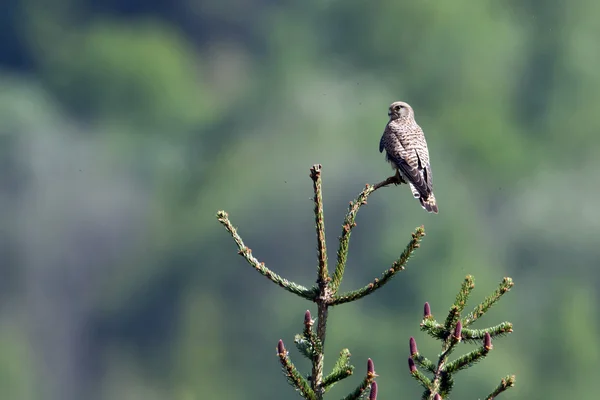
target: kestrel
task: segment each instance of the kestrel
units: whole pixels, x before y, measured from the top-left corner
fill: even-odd
[[[429,212],[438,213],[438,209],[433,192],[432,176],[427,143],[422,129],[415,121],[413,108],[407,103],[398,101],[391,104],[388,113],[390,118],[382,135],[379,148],[380,152],[386,151],[386,159],[396,171],[396,177],[401,181],[410,185],[413,196],[419,200],[423,208]]]

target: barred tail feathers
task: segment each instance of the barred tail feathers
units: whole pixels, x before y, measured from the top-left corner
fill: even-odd
[[[438,209],[435,198],[434,194],[432,193],[429,194],[426,199],[422,196],[414,185],[410,182],[410,186],[412,193],[413,197],[419,200],[423,208],[427,211],[431,213],[438,213]]]
[[[421,197],[419,197],[419,201],[420,201],[422,207],[428,212],[437,214],[438,212],[438,208],[436,202],[435,197],[433,193],[431,193],[426,200]]]
[[[421,196],[419,192],[416,187],[415,187],[413,183],[410,183],[410,187],[414,198],[420,198]]]

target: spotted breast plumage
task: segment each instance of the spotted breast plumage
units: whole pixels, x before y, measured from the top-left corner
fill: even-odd
[[[388,113],[390,118],[382,135],[379,148],[380,152],[386,151],[386,159],[396,171],[396,175],[399,180],[409,184],[414,197],[418,199],[425,210],[429,212],[438,213],[438,209],[433,191],[432,176],[427,143],[422,129],[415,121],[413,109],[408,103],[398,101],[391,104]]]

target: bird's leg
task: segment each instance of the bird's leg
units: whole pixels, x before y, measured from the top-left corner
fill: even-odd
[[[400,174],[398,169],[396,169],[396,173],[394,177],[395,179],[394,185],[399,185],[403,183],[406,184],[406,183]]]

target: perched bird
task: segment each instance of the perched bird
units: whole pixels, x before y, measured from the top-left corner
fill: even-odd
[[[380,152],[386,151],[386,159],[396,171],[396,176],[400,182],[409,183],[413,196],[419,200],[423,208],[429,212],[438,213],[438,209],[433,191],[431,168],[429,158],[428,148],[422,128],[416,123],[413,110],[409,104],[399,101],[391,104],[388,113],[390,118],[381,137],[379,148]]]

